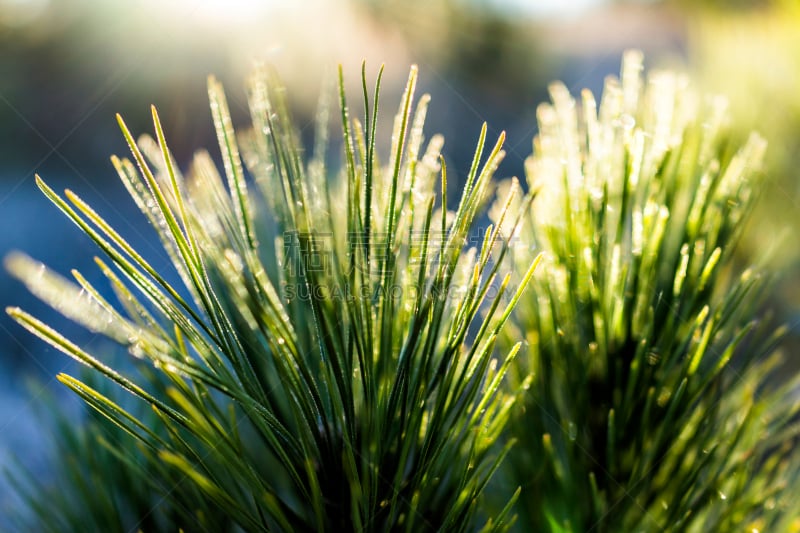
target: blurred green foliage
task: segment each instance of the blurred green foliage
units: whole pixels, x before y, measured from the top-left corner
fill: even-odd
[[[641,79],[641,56],[629,52],[620,79],[608,78],[600,102],[585,90],[577,103],[562,84],[552,84],[552,103],[539,106],[539,130],[528,166],[528,182],[540,193],[516,238],[522,267],[531,245],[545,252],[542,268],[516,312],[516,329],[509,332],[507,343],[528,339],[527,355],[515,369],[517,386],[533,376],[510,434],[519,441],[507,461],[507,484],[523,486],[519,507],[521,531],[673,531],[798,530],[797,511],[792,501],[800,486],[800,456],[792,450],[799,439],[797,389],[774,387],[768,380],[781,372],[775,348],[783,330],[759,312],[772,285],[759,257],[754,268],[739,267],[735,250],[765,177],[759,170],[766,143],[757,134],[745,139],[730,127],[730,114],[720,99],[703,99],[690,88],[685,77],[659,71]]]
[[[796,2],[775,2],[773,7],[732,12],[716,10],[699,12],[693,20],[689,43],[690,59],[695,79],[706,88],[729,98],[733,126],[741,133],[752,129],[759,132],[768,140],[768,153],[763,171],[766,177],[760,192],[761,198],[744,238],[742,255],[746,258],[757,258],[767,253],[773,254],[776,266],[783,275],[771,300],[771,305],[791,324],[792,330],[788,339],[787,351],[792,354],[800,351],[800,248],[797,244],[800,233],[800,96],[800,4]],[[790,357],[789,362],[794,369],[800,366],[800,361]]]

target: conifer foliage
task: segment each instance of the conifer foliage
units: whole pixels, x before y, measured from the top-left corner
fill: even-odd
[[[544,250],[543,264],[515,313],[515,328],[508,331],[511,342],[527,339],[527,353],[514,368],[514,382],[533,378],[515,414],[510,434],[520,440],[507,463],[510,484],[523,486],[519,507],[521,527],[530,531],[787,531],[797,513],[790,496],[798,488],[798,457],[791,450],[797,438],[797,404],[782,386],[766,383],[778,363],[775,347],[781,331],[758,316],[770,278],[757,268],[741,268],[733,252],[763,180],[759,168],[766,144],[755,133],[742,144],[729,133],[724,99],[698,97],[683,77],[670,72],[653,72],[644,80],[640,52],[626,54],[620,78],[608,77],[599,106],[590,91],[582,92],[579,105],[560,82],[550,86],[552,102],[538,108],[539,132],[527,163],[528,184],[540,193],[514,237]]]
[[[171,259],[173,272],[159,271],[72,190],[59,195],[37,177],[42,192],[97,245],[106,287],[97,287],[76,271],[70,281],[20,253],[8,257],[5,266],[35,294],[71,320],[122,345],[135,364],[88,352],[19,307],[7,310],[26,329],[88,367],[85,375],[57,377],[94,410],[82,426],[56,414],[58,468],[50,484],[19,475],[14,482],[28,505],[19,529],[54,532],[88,527],[106,531],[496,531],[517,526],[520,531],[800,531],[794,496],[800,492],[797,380],[776,380],[781,332],[763,310],[771,279],[764,264],[744,268],[735,248],[758,196],[765,143],[756,133],[744,141],[732,133],[723,99],[698,97],[685,77],[664,71],[642,76],[642,54],[628,52],[619,78],[608,78],[599,104],[588,90],[576,101],[562,84],[551,85],[552,102],[538,108],[539,131],[526,166],[529,194],[514,179],[501,182],[490,215],[495,223],[479,233],[476,219],[490,197],[505,135],[488,144],[484,124],[458,203],[450,206],[442,137],[422,134],[429,97],[414,98],[418,71],[412,67],[394,122],[388,154],[380,158],[377,144],[381,71],[371,92],[362,69],[363,118],[355,119],[340,69],[337,98],[321,97],[314,146],[306,158],[281,85],[267,69],[259,69],[248,84],[252,129],[236,135],[221,85],[211,78],[208,90],[224,173],[207,152],[198,152],[185,176],[174,162],[156,109],[152,110],[155,135],[137,140],[119,118],[133,158],[111,158],[119,176]]]
[[[97,262],[114,291],[115,303],[77,272],[70,282],[20,254],[9,258],[7,267],[39,297],[71,319],[126,346],[133,356],[155,367],[156,374],[124,374],[17,307],[8,311],[20,324],[55,347],[111,380],[139,400],[129,407],[78,378],[61,374],[58,379],[138,443],[137,462],[121,447],[114,450],[122,462],[163,496],[157,506],[180,509],[184,530],[218,530],[222,524],[247,530],[315,531],[466,530],[475,523],[479,497],[506,450],[494,450],[514,399],[499,384],[520,346],[512,347],[496,359],[495,340],[537,263],[534,257],[514,285],[496,275],[508,245],[489,227],[477,249],[465,250],[476,214],[486,201],[492,176],[502,157],[503,135],[487,150],[484,125],[458,206],[447,206],[447,178],[438,135],[424,143],[423,128],[429,97],[414,102],[417,69],[413,67],[395,119],[389,156],[380,160],[376,146],[380,76],[370,99],[364,71],[364,121],[352,118],[340,71],[339,98],[342,170],[333,172],[327,166],[329,104],[322,103],[313,155],[306,163],[280,85],[263,69],[251,80],[249,98],[254,129],[238,139],[219,82],[209,80],[209,98],[224,165],[222,177],[208,153],[198,153],[185,179],[174,163],[156,109],[152,111],[156,136],[136,141],[119,118],[134,159],[112,158],[115,169],[171,257],[182,286],[171,285],[94,210],[69,189],[62,197],[37,178],[38,187],[105,253]],[[505,528],[506,510],[486,521],[487,531]],[[261,205],[268,205],[273,225],[255,214]],[[243,159],[254,179],[255,191],[246,178]],[[139,528],[139,517],[119,529]],[[40,513],[37,518],[52,525],[56,519]],[[514,186],[508,204],[522,192]]]

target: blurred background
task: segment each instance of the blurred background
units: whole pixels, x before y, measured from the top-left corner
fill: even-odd
[[[225,83],[236,125],[248,124],[244,85],[248,70],[258,61],[274,65],[290,91],[290,99],[304,134],[308,134],[320,88],[334,80],[337,63],[342,63],[351,88],[351,106],[360,114],[360,63],[366,58],[369,80],[385,62],[383,119],[391,118],[411,62],[419,65],[421,90],[432,94],[427,131],[445,134],[448,165],[455,177],[466,172],[482,121],[487,121],[492,136],[506,130],[508,155],[499,176],[522,175],[524,159],[530,154],[537,104],[547,99],[547,83],[561,78],[574,93],[586,86],[599,94],[605,76],[617,73],[623,49],[634,47],[644,50],[648,67],[676,66],[691,73],[697,86],[730,96],[736,129],[757,129],[768,138],[767,184],[759,210],[743,244],[743,259],[754,261],[773,248],[782,275],[769,309],[791,326],[785,349],[791,360],[800,345],[800,173],[800,8],[797,1],[425,0],[128,0],[0,0],[0,257],[20,249],[65,274],[77,267],[92,281],[99,280],[91,260],[96,248],[41,195],[34,183],[35,172],[57,189],[70,188],[86,199],[156,264],[167,264],[110,166],[109,155],[128,153],[113,115],[120,112],[134,133],[151,132],[149,104],[158,106],[169,144],[181,164],[186,164],[196,148],[217,146],[206,101],[206,77],[212,73]],[[44,385],[64,404],[70,401],[53,380],[56,372],[75,369],[68,359],[27,334],[3,314],[0,318],[0,468],[15,455],[32,468],[41,468],[48,437],[32,416],[42,398],[25,386],[30,379]],[[78,342],[109,350],[90,335],[66,324],[1,271],[0,305],[19,305],[64,330]],[[0,481],[0,512],[10,502],[4,482]]]

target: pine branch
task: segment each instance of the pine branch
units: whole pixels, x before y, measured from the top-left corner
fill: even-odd
[[[427,95],[414,105],[417,68],[412,68],[396,119],[390,156],[385,166],[378,159],[376,145],[380,75],[371,102],[363,72],[365,127],[351,117],[340,71],[339,94],[344,168],[338,173],[326,168],[327,106],[321,107],[314,158],[306,162],[280,84],[264,69],[254,75],[248,91],[254,130],[237,138],[220,83],[209,79],[211,108],[225,170],[221,177],[208,154],[198,153],[186,179],[175,166],[158,113],[152,110],[156,136],[136,141],[120,117],[119,122],[134,159],[112,158],[123,183],[158,234],[185,287],[173,286],[74,192],[58,195],[37,177],[40,189],[104,252],[99,264],[119,302],[110,303],[78,273],[71,283],[21,255],[8,260],[9,269],[37,296],[76,322],[121,344],[155,372],[135,375],[104,362],[24,311],[11,307],[9,314],[31,332],[130,393],[128,399],[70,375],[58,378],[108,421],[129,443],[102,452],[116,458],[93,473],[103,479],[118,469],[166,489],[159,507],[186,529],[211,530],[227,529],[304,531],[467,530],[475,526],[480,495],[507,450],[497,453],[492,447],[506,423],[513,398],[499,386],[519,347],[508,348],[499,361],[494,359],[496,339],[538,259],[503,308],[504,291],[488,296],[497,270],[487,257],[505,253],[506,243],[494,237],[478,252],[463,249],[502,155],[502,135],[487,155],[483,128],[461,203],[455,213],[445,212],[446,180],[438,135],[422,147]],[[508,508],[487,523],[486,530],[502,530],[509,525]],[[247,182],[242,158],[261,193],[260,199]],[[271,224],[257,211],[261,201],[270,207]],[[90,425],[82,438],[96,438],[100,430]],[[444,176],[440,198],[435,176]],[[42,523],[57,523],[41,512]]]
[[[642,55],[630,51],[624,58],[621,79],[607,78],[599,110],[591,93],[584,90],[579,106],[560,83],[551,86],[552,103],[538,108],[539,132],[527,168],[530,187],[540,192],[515,239],[547,252],[527,297],[519,304],[506,347],[526,336],[530,350],[511,371],[517,384],[534,375],[509,432],[520,441],[505,469],[511,484],[524,487],[518,504],[523,531],[683,531],[786,530],[797,515],[790,500],[798,491],[800,459],[790,451],[797,440],[798,405],[784,389],[773,391],[768,378],[777,371],[776,340],[780,333],[759,312],[771,280],[759,267],[742,270],[732,255],[761,185],[759,167],[765,143],[755,134],[742,144],[728,133],[724,103],[718,99],[700,100],[680,76],[662,71],[641,79]],[[521,246],[513,250],[522,262],[529,251]]]

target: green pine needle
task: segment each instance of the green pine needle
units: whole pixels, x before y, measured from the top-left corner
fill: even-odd
[[[113,302],[77,271],[72,283],[19,253],[7,257],[6,266],[32,293],[77,323],[126,347],[134,365],[88,352],[22,309],[8,311],[23,327],[88,367],[86,377],[58,376],[94,412],[81,427],[54,413],[63,465],[50,488],[23,474],[14,481],[30,512],[19,528],[61,532],[84,524],[97,530],[276,531],[497,531],[516,526],[522,531],[800,531],[792,496],[800,491],[800,457],[791,451],[798,439],[796,381],[776,386],[781,332],[761,310],[771,282],[762,264],[744,269],[734,251],[760,190],[764,142],[755,134],[743,142],[730,132],[722,99],[699,99],[682,76],[662,71],[642,78],[642,54],[628,52],[619,79],[608,78],[600,104],[585,90],[578,105],[562,84],[551,85],[552,102],[538,109],[539,131],[527,169],[530,195],[514,179],[500,184],[490,227],[474,236],[476,217],[489,195],[505,135],[491,145],[484,125],[456,210],[447,205],[448,179],[440,135],[425,139],[423,128],[430,98],[415,99],[417,68],[412,69],[395,118],[388,158],[379,158],[377,131],[382,67],[371,92],[362,67],[363,122],[352,117],[340,68],[338,98],[321,95],[313,152],[306,159],[280,83],[265,68],[256,71],[248,88],[253,130],[236,135],[221,84],[209,79],[209,98],[225,173],[205,151],[197,153],[185,177],[175,165],[157,111],[152,109],[155,136],[137,140],[118,118],[133,158],[111,158],[114,167],[171,259],[182,286],[174,286],[73,191],[60,196],[37,177],[42,192],[99,246],[105,257],[96,261],[115,297]],[[338,102],[341,144],[329,140],[332,102]]]
[[[497,267],[508,246],[495,232],[479,252],[463,249],[479,209],[485,203],[493,173],[503,156],[501,136],[487,155],[484,125],[461,202],[454,214],[446,211],[446,177],[438,135],[424,145],[423,126],[429,97],[415,103],[416,68],[412,68],[395,121],[389,160],[381,163],[376,144],[380,74],[371,102],[363,73],[365,123],[352,119],[339,75],[343,170],[328,169],[328,104],[322,99],[314,156],[306,162],[279,83],[263,69],[255,74],[248,90],[254,130],[237,138],[220,83],[209,79],[209,97],[225,171],[221,177],[208,154],[198,153],[186,178],[175,167],[157,111],[152,110],[156,136],[136,141],[121,118],[117,117],[134,159],[111,159],[122,181],[158,235],[185,287],[172,286],[92,208],[70,191],[60,196],[37,177],[38,186],[106,255],[98,262],[119,302],[111,304],[77,272],[73,284],[20,254],[8,259],[9,270],[37,296],[76,322],[117,342],[157,372],[135,374],[115,369],[17,307],[8,313],[31,332],[128,391],[138,402],[68,375],[58,378],[112,424],[128,444],[102,452],[144,482],[166,487],[159,507],[168,509],[165,527],[205,530],[228,529],[302,531],[468,530],[475,526],[481,494],[506,451],[493,448],[508,419],[513,398],[500,385],[519,347],[510,348],[495,361],[495,341],[538,260],[534,262],[507,306],[500,306],[502,292],[488,302]],[[487,523],[485,530],[503,530],[510,524],[510,505]],[[261,195],[250,189],[243,159]],[[56,524],[57,518],[38,513],[43,523]],[[84,430],[87,439],[99,432],[93,426]],[[270,225],[259,207],[269,205]],[[508,219],[520,219],[508,205]],[[132,516],[126,528],[145,518]],[[441,172],[441,193],[435,184]]]
[[[583,91],[579,106],[561,83],[551,86],[552,103],[538,108],[539,130],[527,168],[530,186],[540,194],[514,239],[546,251],[542,266],[516,311],[515,324],[501,343],[509,347],[526,337],[529,348],[511,373],[518,384],[534,375],[509,432],[519,441],[505,472],[510,486],[523,486],[518,508],[523,531],[788,531],[798,514],[791,497],[800,491],[800,459],[790,451],[797,438],[797,405],[784,387],[774,392],[767,380],[777,365],[769,320],[757,320],[770,277],[738,266],[732,253],[761,185],[759,167],[765,144],[756,134],[741,144],[728,133],[724,103],[718,99],[702,100],[689,89],[685,77],[660,71],[642,79],[642,54],[630,51],[624,58],[621,79],[608,78],[599,109],[591,92]],[[528,250],[514,246],[515,255],[524,267]]]

